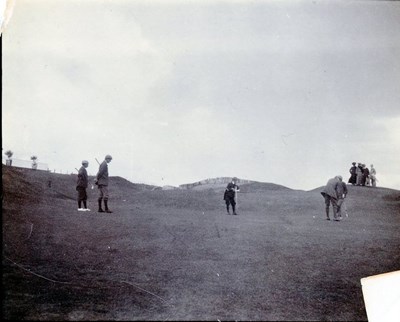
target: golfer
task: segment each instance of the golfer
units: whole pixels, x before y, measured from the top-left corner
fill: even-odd
[[[330,204],[332,204],[334,220],[336,221],[340,221],[340,220],[337,215],[338,207],[338,186],[342,179],[341,175],[336,177],[329,179],[325,187],[321,193],[325,200],[327,221],[328,220],[330,220],[329,213]]]
[[[238,180],[235,176],[227,186],[224,193],[224,199],[226,203],[227,214],[230,215],[229,206],[230,204],[232,207],[233,215],[239,215],[236,211],[236,193],[241,190],[240,189],[236,184]]]
[[[99,185],[98,186],[99,191],[98,206],[98,212],[101,212],[112,213],[112,212],[108,207],[109,192],[108,191],[109,178],[108,167],[108,163],[110,163],[112,159],[112,155],[106,155],[104,161],[100,164],[98,173],[97,174],[95,184]],[[103,211],[102,206],[102,201],[103,199],[105,208]]]
[[[86,189],[88,186],[88,176],[86,168],[88,167],[89,163],[87,160],[82,160],[82,165],[78,172],[78,176],[76,189],[78,193],[78,211],[89,211],[91,210],[87,208],[87,194]],[[50,188],[51,184],[50,182],[49,186]],[[82,206],[82,202],[83,204],[83,209]]]
[[[347,211],[344,201],[345,203],[345,199],[348,193],[348,189],[346,183],[342,181],[342,177],[340,176],[338,176],[338,177],[340,181],[337,187],[338,202],[337,203],[338,210],[337,211],[338,218],[341,220],[342,218],[342,207],[345,212],[347,216]]]

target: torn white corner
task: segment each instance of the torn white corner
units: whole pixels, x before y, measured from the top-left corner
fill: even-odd
[[[2,34],[6,27],[12,15],[13,9],[15,5],[16,0],[0,0],[0,12],[1,26],[0,35]]]
[[[382,322],[390,322],[399,321],[400,313],[400,271],[395,271],[393,272],[367,277],[361,279],[362,290],[368,319],[369,322],[373,322],[377,321]]]

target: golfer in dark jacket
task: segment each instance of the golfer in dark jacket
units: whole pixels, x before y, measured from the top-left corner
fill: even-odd
[[[76,189],[78,192],[78,211],[89,211],[91,210],[87,208],[87,194],[86,189],[88,186],[88,176],[86,168],[87,168],[89,164],[87,160],[82,160],[82,165],[78,172],[78,176]],[[81,207],[83,202],[83,208]]]
[[[337,206],[338,198],[338,186],[341,181],[342,177],[340,176],[336,176],[336,177],[329,179],[325,187],[321,193],[325,200],[327,221],[328,220],[330,220],[329,213],[329,209],[331,203],[332,205],[334,218],[335,222],[340,220],[337,215],[338,205]]]
[[[108,191],[109,178],[108,167],[108,163],[112,161],[112,156],[110,155],[106,155],[104,161],[100,164],[98,173],[97,174],[96,179],[96,183],[98,186],[99,191],[98,206],[98,212],[101,212],[112,213],[112,212],[108,207],[109,192]],[[104,204],[105,208],[103,211],[102,206],[102,200],[104,200]]]
[[[240,190],[239,186],[235,185],[238,179],[235,176],[230,183],[228,183],[224,193],[224,199],[226,203],[227,214],[230,215],[229,209],[229,205],[231,204],[233,213],[233,215],[238,215],[236,212],[236,199],[235,201],[236,196],[236,192]]]

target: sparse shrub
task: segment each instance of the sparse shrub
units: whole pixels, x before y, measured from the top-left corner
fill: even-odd
[[[32,169],[36,170],[37,168],[37,161],[38,157],[36,155],[32,155],[34,156],[31,156],[32,164]]]
[[[13,152],[11,150],[7,150],[4,154],[7,156],[6,165],[11,166],[12,164],[12,160]]]
[[[4,154],[9,158],[11,158],[13,156],[13,152],[11,150],[7,150]]]

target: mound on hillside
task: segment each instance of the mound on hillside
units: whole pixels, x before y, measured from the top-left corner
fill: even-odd
[[[126,179],[118,176],[114,176],[116,177],[110,177],[110,187],[115,187],[119,189],[120,190],[130,190],[133,192],[151,191],[158,187],[153,185],[141,184],[133,183]]]
[[[207,179],[189,184],[185,184],[178,186],[182,189],[197,190],[206,190],[210,189],[219,192],[224,191],[227,185],[233,179],[230,177],[221,177],[217,178]],[[237,185],[238,184],[242,192],[261,192],[268,191],[287,190],[291,190],[291,189],[281,185],[270,183],[260,182],[252,180],[242,179],[238,179]]]
[[[76,200],[76,189],[77,174],[60,174],[42,170],[35,170],[27,168],[12,167],[3,165],[2,168],[3,194],[4,198],[11,198],[15,200],[20,200],[25,203],[32,202],[39,202],[44,199],[48,200],[52,198],[67,199]],[[154,190],[155,186],[143,184],[135,184],[121,177],[110,177],[110,189],[114,199],[127,198],[133,193],[137,193],[141,192]],[[94,199],[97,195],[97,189],[94,185],[94,176],[89,176],[89,186],[87,190],[89,199]]]
[[[275,184],[271,183],[255,182],[247,184],[240,186],[240,191],[241,193],[254,192],[262,192],[288,190],[293,190],[289,188],[282,185]]]
[[[218,177],[216,178],[211,178],[202,180],[197,182],[186,184],[181,184],[178,188],[185,189],[195,189],[200,190],[209,189],[213,189],[213,187],[226,187],[226,186],[232,179],[232,177]],[[243,179],[238,178],[238,185],[255,182],[251,180]]]
[[[349,191],[354,191],[359,190],[362,194],[362,191],[381,191],[394,192],[399,191],[399,190],[383,187],[378,187],[380,186],[375,187],[369,186],[357,186],[349,184],[346,184],[347,187]],[[323,190],[325,186],[325,185],[318,187],[311,190],[308,190],[308,192],[319,192]]]

